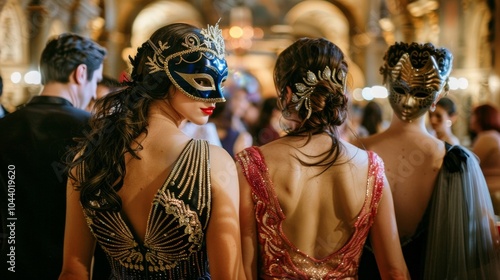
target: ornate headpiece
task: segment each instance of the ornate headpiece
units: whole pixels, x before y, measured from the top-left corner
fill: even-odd
[[[442,76],[439,71],[437,63],[431,55],[424,66],[420,68],[416,68],[412,67],[410,56],[407,52],[401,56],[401,57],[397,64],[391,68],[389,72],[390,78],[394,81],[399,78],[402,80],[406,81],[409,87],[422,86],[427,89],[437,91],[441,89],[443,84],[446,80],[448,75]]]
[[[452,64],[453,56],[446,48],[436,48],[430,43],[423,44],[413,43],[409,44],[405,43],[396,43],[395,45],[391,46],[384,57],[385,63],[380,69],[380,73],[384,76],[384,80],[389,77],[395,78],[395,71],[405,68],[408,76],[409,72],[420,72],[425,69],[425,71],[433,71],[442,82],[446,82],[452,69]],[[422,76],[422,74],[414,73],[415,74]],[[402,67],[403,64],[407,66]]]
[[[217,23],[215,26],[208,25],[207,29],[203,29],[199,32],[193,32],[186,35],[183,40],[182,45],[184,49],[166,56],[162,53],[172,47],[167,44],[169,43],[160,41],[156,44],[148,39],[148,44],[153,48],[154,52],[153,57],[148,57],[147,65],[149,66],[150,74],[160,71],[164,71],[175,86],[182,92],[188,96],[198,101],[209,102],[224,102],[222,82],[224,82],[228,74],[228,68],[224,57],[225,53],[225,48],[224,39]],[[202,84],[198,83],[203,80]]]
[[[318,80],[326,80],[333,83],[333,85],[339,88],[343,89],[342,93],[345,93],[345,82],[346,74],[343,70],[338,71],[334,68],[333,73],[327,65],[323,71],[319,70],[317,76],[310,70],[307,71],[307,76],[303,78],[304,83],[296,83],[295,85],[297,92],[292,93],[292,102],[296,103],[295,110],[299,111],[303,104],[305,104],[305,108],[309,111],[306,118],[307,119],[311,116],[312,110],[310,102],[310,95],[314,92],[315,88],[318,83]]]

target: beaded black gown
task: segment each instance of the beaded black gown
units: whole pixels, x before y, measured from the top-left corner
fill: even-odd
[[[211,192],[208,142],[204,140],[191,140],[184,149],[174,165],[173,169],[155,196],[151,208],[147,224],[147,229],[143,240],[136,236],[123,213],[115,211],[102,211],[85,208],[84,212],[88,224],[102,249],[106,254],[112,270],[111,279],[139,280],[146,279],[210,279],[205,233],[210,218],[211,204]],[[104,202],[93,201],[94,206]]]

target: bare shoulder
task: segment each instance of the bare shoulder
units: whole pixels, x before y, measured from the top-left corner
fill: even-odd
[[[376,134],[363,138],[358,139],[358,141],[352,142],[354,143],[356,147],[367,150],[371,150],[369,149],[374,146],[378,146],[380,144],[384,143],[384,139],[388,140],[389,135],[386,134],[388,133],[382,132],[377,134]]]
[[[477,135],[477,139],[481,139],[487,141],[497,142],[500,141],[500,132],[493,130],[489,130],[480,133]]]
[[[411,153],[417,151],[431,157],[440,157],[444,156],[444,142],[429,134],[418,132],[407,132],[403,133],[398,131],[388,132],[387,131],[362,139],[364,149],[371,150],[383,155],[392,154],[402,154]]]
[[[230,169],[234,169],[235,167],[235,162],[234,160],[229,154],[226,150],[219,146],[213,145],[209,145],[210,155],[210,163],[212,171],[216,171]]]
[[[235,163],[233,158],[229,154],[226,150],[219,146],[213,145],[209,145],[210,155],[210,165],[212,181],[212,185],[217,188],[219,186],[224,186],[233,184],[237,185],[237,173]]]
[[[293,144],[293,138],[280,138],[273,141],[259,147],[259,149],[264,155],[268,154],[269,155],[275,154],[278,155],[283,153],[283,151],[289,151],[292,147],[296,146],[298,146]]]
[[[361,147],[354,143],[342,140],[341,139],[341,143],[345,153],[346,157],[355,161],[367,161],[368,156],[368,152],[362,147]]]

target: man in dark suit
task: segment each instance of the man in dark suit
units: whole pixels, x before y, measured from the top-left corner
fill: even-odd
[[[40,66],[43,88],[39,96],[35,96],[21,108],[0,120],[0,192],[1,234],[0,279],[57,279],[62,267],[63,242],[64,236],[67,173],[65,168],[64,155],[68,148],[73,145],[73,138],[85,134],[90,114],[84,110],[95,95],[97,84],[102,78],[103,61],[107,51],[91,40],[74,34],[65,33],[48,41],[41,55]]]
[[[9,113],[5,107],[1,104],[0,105],[0,118],[2,118],[6,115],[9,114]],[[0,77],[0,97],[2,96],[3,90],[3,80],[1,76]]]

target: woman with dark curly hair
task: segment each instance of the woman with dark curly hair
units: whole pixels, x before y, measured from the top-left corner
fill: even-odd
[[[407,279],[407,272],[398,238],[391,193],[385,177],[383,163],[375,153],[361,150],[339,138],[339,127],[346,119],[348,100],[346,93],[346,81],[348,66],[343,53],[336,45],[325,39],[301,38],[279,54],[274,71],[274,78],[280,109],[289,126],[285,127],[286,135],[260,147],[247,148],[236,156],[240,178],[242,245],[245,272],[248,279],[357,279],[358,265],[364,243],[370,233],[376,250],[377,258],[385,279]]]
[[[224,40],[218,27],[209,26],[201,30],[190,25],[178,23],[159,28],[139,49],[131,61],[133,68],[128,86],[97,101],[95,114],[91,120],[92,130],[73,152],[74,159],[70,165],[70,176],[67,193],[67,213],[63,269],[59,279],[88,279],[93,251],[96,241],[106,254],[112,269],[111,279],[223,279],[244,279],[241,258],[238,207],[239,193],[235,165],[226,151],[203,140],[192,139],[184,134],[179,127],[182,121],[187,120],[199,125],[206,123],[217,102],[223,102],[223,84],[227,76],[227,66],[224,56]]]

